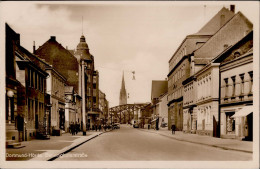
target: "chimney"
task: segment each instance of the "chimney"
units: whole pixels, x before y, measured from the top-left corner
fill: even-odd
[[[220,26],[223,26],[225,23],[225,16],[226,15],[222,14],[220,20]]]
[[[230,5],[230,11],[234,13],[235,13],[235,5]]]
[[[51,38],[49,38],[53,41],[56,41],[56,37],[55,36],[51,36]]]
[[[33,54],[35,54],[35,41],[33,41]]]

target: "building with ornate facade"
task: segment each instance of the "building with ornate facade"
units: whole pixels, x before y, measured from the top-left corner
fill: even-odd
[[[78,83],[79,89],[79,94],[82,98],[82,111],[83,127],[85,127],[85,125],[89,126],[91,129],[94,124],[99,123],[100,114],[99,105],[99,72],[95,69],[94,60],[94,56],[89,52],[89,48],[85,38],[82,34],[80,41],[74,54],[77,59],[78,65],[79,79]]]
[[[213,62],[221,64],[219,69],[220,75],[220,94],[219,98],[220,102],[219,108],[220,116],[220,131],[221,137],[226,138],[234,138],[248,140],[253,140],[253,75],[253,31],[251,31],[239,41],[225,50],[225,51],[215,58]]]

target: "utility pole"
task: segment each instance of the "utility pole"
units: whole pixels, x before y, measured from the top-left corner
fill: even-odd
[[[83,125],[82,127],[83,131],[83,135],[86,136],[86,106],[85,91],[85,67],[84,60],[82,60],[82,77],[81,75],[82,79],[82,114],[83,118],[82,116]]]

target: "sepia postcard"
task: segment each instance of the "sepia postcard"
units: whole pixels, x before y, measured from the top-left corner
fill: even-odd
[[[1,168],[244,168],[259,168],[259,2],[252,1],[123,1],[3,1],[0,4],[1,45],[0,90]]]

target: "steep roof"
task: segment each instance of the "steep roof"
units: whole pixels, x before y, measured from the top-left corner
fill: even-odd
[[[153,80],[152,83],[152,88],[151,99],[158,98],[159,98],[160,95],[163,94],[168,91],[168,81],[166,80]]]
[[[239,12],[235,15],[218,30],[208,41],[195,51],[194,52],[194,57],[197,58],[204,58],[210,60],[222,53],[224,49],[224,45],[229,45],[227,46],[233,45],[239,41],[239,40],[245,36],[246,31],[251,31],[253,28],[253,24],[240,12]]]
[[[51,65],[62,75],[67,79],[67,84],[74,87],[77,92],[78,86],[78,78],[77,74],[78,70],[78,63],[76,58],[67,50],[60,44],[55,40],[57,39],[53,36],[35,51],[35,54],[46,61]]]
[[[212,58],[212,62],[217,62],[215,63],[224,62],[222,61],[233,59],[231,56],[231,58],[227,58],[227,56],[231,54],[233,51],[237,51],[237,49],[238,49],[241,55],[240,57],[244,56],[245,55],[251,54],[253,51],[253,30],[246,35],[246,36],[241,39],[236,43],[235,44],[230,46],[225,50],[218,55],[218,56],[213,59]],[[244,45],[245,47],[244,46],[241,51],[239,48]],[[250,41],[252,41],[251,43],[245,44]]]
[[[234,16],[234,13],[228,9],[224,7],[216,14],[216,15],[201,28],[196,34],[202,34],[213,35],[220,27]]]
[[[224,6],[220,11],[205,24],[198,32],[190,35],[187,35],[185,38],[174,53],[173,55],[169,61],[170,62],[174,56],[178,51],[184,42],[189,38],[196,37],[200,38],[202,37],[206,37],[210,38],[213,35],[227,22],[234,16],[234,13],[226,8]]]

